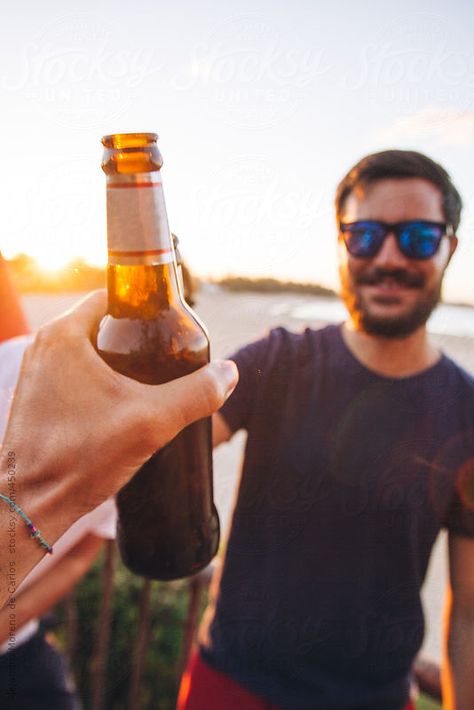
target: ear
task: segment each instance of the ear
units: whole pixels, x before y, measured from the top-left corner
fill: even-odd
[[[458,240],[457,236],[453,234],[454,235],[450,235],[449,240],[450,238],[450,248],[448,262],[447,261],[448,265],[453,255],[457,248],[458,244]]]

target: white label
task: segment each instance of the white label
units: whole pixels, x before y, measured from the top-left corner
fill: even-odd
[[[109,262],[114,263],[121,263],[141,257],[148,263],[167,263],[172,261],[173,254],[162,185],[154,175],[141,174],[134,176],[110,176],[107,185],[107,217]]]

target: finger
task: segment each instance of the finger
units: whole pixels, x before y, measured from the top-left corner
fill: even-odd
[[[164,440],[171,438],[185,426],[203,417],[209,416],[220,408],[235,388],[238,380],[238,372],[235,363],[231,361],[214,361],[193,373],[157,387],[147,386],[148,394],[147,400],[144,404],[152,415],[155,435],[159,440],[156,445],[162,445]]]
[[[107,293],[105,289],[102,289],[92,292],[55,320],[49,325],[55,329],[59,327],[71,335],[79,335],[89,337],[95,332],[101,320],[106,313],[107,301]]]

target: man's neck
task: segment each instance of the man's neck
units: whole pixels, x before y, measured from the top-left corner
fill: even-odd
[[[435,364],[440,359],[440,352],[429,342],[425,326],[404,338],[389,338],[370,335],[362,331],[355,329],[352,323],[348,321],[342,326],[342,336],[347,346],[354,356],[367,368],[381,375],[391,377],[400,378],[414,375],[425,370]]]

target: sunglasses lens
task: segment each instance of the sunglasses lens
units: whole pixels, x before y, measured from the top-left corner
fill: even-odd
[[[378,224],[358,222],[347,226],[344,230],[344,239],[349,253],[356,257],[367,258],[375,255],[380,247],[384,237],[384,230]]]
[[[442,226],[428,223],[416,222],[417,223],[407,224],[401,231],[399,237],[400,248],[407,257],[415,259],[427,259],[432,257],[436,252],[439,246],[444,230]]]

